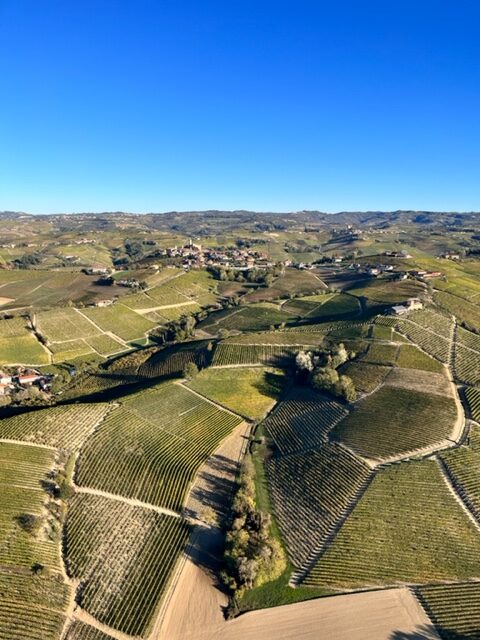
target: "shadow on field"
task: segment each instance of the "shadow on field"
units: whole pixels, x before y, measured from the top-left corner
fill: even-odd
[[[225,587],[219,578],[222,562],[224,547],[224,533],[222,525],[232,498],[238,465],[235,461],[220,454],[215,454],[210,457],[204,467],[200,470],[183,513],[187,517],[201,519],[206,509],[213,510],[217,519],[216,526],[198,525],[186,550],[186,554],[190,560],[208,574],[214,585],[220,590],[225,592]]]
[[[222,517],[226,513],[232,494],[234,481],[237,470],[237,463],[222,455],[216,454],[210,457],[205,465],[198,474],[195,484],[192,489],[184,513],[186,517],[197,518],[202,516],[202,511],[208,508],[213,510],[218,516]]]
[[[439,637],[444,638],[448,638],[448,640],[467,640],[479,637],[478,634],[480,630],[471,632],[467,635],[459,633],[453,630],[441,627],[437,629],[432,625],[420,625],[416,630],[412,632],[394,631],[388,640],[438,640]]]

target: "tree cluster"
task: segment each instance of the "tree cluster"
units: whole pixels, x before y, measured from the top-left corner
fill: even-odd
[[[348,360],[354,357],[355,353],[349,353],[346,349],[342,342],[330,349],[316,352],[312,352],[300,351],[296,356],[295,362],[296,366],[297,376],[300,380],[309,384],[316,390],[327,392],[334,396],[341,398],[349,402],[355,401],[357,396],[355,388],[351,378],[338,372],[338,368]]]
[[[232,511],[231,522],[226,537],[226,545],[224,557],[225,567],[222,576],[234,597],[240,597],[247,590],[279,577],[286,567],[286,561],[284,552],[278,540],[271,536],[271,520],[270,515],[258,511],[256,507],[253,463],[249,457],[243,463],[238,489],[232,505]]]

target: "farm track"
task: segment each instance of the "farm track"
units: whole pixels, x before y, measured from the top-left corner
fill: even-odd
[[[124,503],[134,507],[139,507],[151,510],[161,514],[173,517],[180,518],[181,516],[178,512],[143,502],[134,498],[130,498],[96,489],[74,485],[74,489],[76,493],[81,493],[99,496]]]
[[[58,451],[58,447],[48,446],[50,445],[37,444],[32,442],[28,442],[20,440],[12,439],[1,438],[0,443],[13,444],[32,447],[39,448],[47,449],[53,451]]]
[[[116,640],[136,640],[139,636],[131,636],[110,627],[100,622],[94,617],[89,614],[83,609],[77,606],[73,614],[73,618],[85,623],[98,630],[110,636]]]
[[[133,310],[137,313],[141,314],[145,314],[154,311],[159,311],[164,309],[168,309],[179,308],[192,305],[197,304],[195,300],[189,300],[187,301],[173,304],[157,306],[147,308],[137,309]]]
[[[218,527],[206,526],[202,523],[195,527],[182,557],[171,580],[170,587],[162,602],[149,640],[198,640],[201,636],[201,630],[224,624],[222,609],[227,605],[227,597],[219,588],[217,579],[218,571],[218,559],[223,547],[223,535]],[[200,469],[190,491],[185,508],[198,523],[202,506],[209,503],[220,520],[226,509],[234,484],[237,472],[248,443],[247,437],[251,426],[244,422],[236,427]]]

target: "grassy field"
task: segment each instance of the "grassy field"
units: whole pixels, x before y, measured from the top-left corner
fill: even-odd
[[[147,635],[155,611],[167,585],[172,571],[188,537],[190,527],[184,520],[106,498],[80,493],[70,503],[66,525],[66,545],[67,565],[72,577],[82,581],[81,604],[85,610],[107,625],[133,636]]]
[[[9,364],[19,364],[42,365],[49,364],[50,360],[48,352],[44,349],[33,334],[29,333],[24,335],[4,338],[0,338],[0,365]]]
[[[379,472],[338,534],[305,581],[309,585],[335,588],[340,590],[411,583],[416,584],[469,579],[480,575],[480,537],[476,528],[452,496],[435,461],[428,460],[395,465]]]
[[[382,459],[403,454],[440,443],[451,435],[456,418],[456,407],[452,398],[424,393],[410,389],[391,387],[384,387],[359,402],[353,411],[335,427],[332,436],[361,454],[374,459]]]
[[[278,398],[286,384],[287,380],[281,371],[273,369],[266,369],[259,367],[240,367],[233,370],[229,369],[206,369],[199,373],[187,386],[216,402],[243,416],[253,419],[261,419],[272,405]]]

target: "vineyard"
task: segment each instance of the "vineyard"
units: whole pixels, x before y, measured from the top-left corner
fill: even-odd
[[[7,568],[21,573],[21,567],[29,570],[35,565],[46,567],[52,575],[60,572],[60,555],[58,533],[58,522],[53,514],[48,511],[50,500],[48,489],[49,472],[55,467],[55,452],[47,449],[0,442],[0,493],[1,497],[0,522],[0,539],[3,543],[0,547],[0,565],[3,571]]]
[[[213,360],[213,366],[244,365],[254,365],[258,364],[262,365],[285,366],[291,365],[297,352],[305,347],[299,346],[291,346],[251,344],[234,344],[230,343],[226,344],[221,343],[216,347]]]
[[[203,368],[208,365],[211,357],[210,343],[207,341],[192,341],[161,350],[155,353],[144,362],[138,369],[138,375],[142,377],[151,378],[165,376],[182,375],[186,365],[191,362],[195,363],[199,368]]]
[[[397,320],[397,325],[400,331],[429,354],[442,362],[448,362],[450,354],[450,340],[437,333],[406,318],[401,318]]]
[[[65,639],[66,640],[113,640],[113,637],[104,633],[103,632],[80,621],[76,620],[69,626]]]
[[[116,500],[81,493],[71,500],[66,523],[66,558],[69,574],[82,581],[80,604],[86,611],[108,626],[131,635],[143,635],[148,632],[149,624],[167,585],[171,571],[186,542],[189,532],[189,525],[182,519],[159,514],[151,510],[132,506]]]
[[[0,640],[58,640],[65,620],[64,614],[70,594],[68,586],[57,576],[37,575],[8,570],[4,567],[0,571]]]
[[[361,393],[370,393],[376,389],[384,380],[387,375],[390,371],[390,367],[373,364],[369,364],[363,360],[346,363],[341,369],[341,373],[351,378],[356,390]]]
[[[25,317],[17,317],[9,319],[4,319],[0,320],[0,339],[6,338],[10,338],[24,335],[29,332],[29,320]]]
[[[12,417],[0,420],[0,438],[23,441],[58,448],[73,450],[79,448],[87,437],[106,414],[110,408],[107,404],[87,404],[58,406],[25,413]]]
[[[457,417],[456,406],[453,398],[433,395],[410,389],[391,387],[382,387],[373,394],[359,401],[352,412],[338,424],[332,432],[332,436],[360,454],[369,458],[381,460],[396,456],[404,455],[414,450],[436,445],[450,437]]]
[[[329,537],[358,492],[369,479],[370,471],[366,464],[345,450],[334,444],[326,444],[317,450],[290,455],[274,459],[265,465],[273,508],[293,563],[297,566],[301,566],[315,549],[319,548]]]
[[[415,346],[416,345],[403,344],[399,348],[396,363],[397,367],[408,369],[417,369],[425,371],[440,373],[446,371],[439,361],[430,357]]]
[[[469,408],[473,419],[480,422],[480,389],[471,387],[468,387],[465,392]]]
[[[222,341],[221,345],[234,344],[239,345],[243,344],[289,346],[320,346],[325,338],[322,332],[306,332],[298,331],[300,327],[295,327],[297,331],[283,330],[260,332],[244,334],[240,334]]]
[[[446,466],[450,477],[456,489],[466,504],[470,506],[473,512],[480,516],[480,427],[473,426],[469,435],[468,443],[456,449],[442,453],[441,458]]]
[[[469,328],[479,330],[480,328],[480,310],[477,304],[475,304],[457,296],[443,291],[436,291],[434,294],[434,299],[435,303],[457,318],[458,322],[464,324]]]
[[[395,364],[398,350],[398,346],[390,344],[384,344],[376,342],[373,342],[370,346],[367,352],[363,357],[362,360],[369,363],[387,366],[392,366]]]
[[[88,308],[83,310],[82,313],[100,327],[104,331],[111,332],[126,341],[133,340],[142,337],[148,330],[153,328],[155,324],[122,304],[118,303],[109,307],[99,308]]]
[[[278,448],[281,454],[292,453],[318,446],[326,441],[329,433],[336,424],[347,414],[347,410],[337,402],[310,391],[302,386],[293,389],[264,422],[264,426]]]
[[[116,354],[127,349],[125,345],[107,334],[101,334],[85,339],[85,342],[98,353],[103,356],[109,356],[113,354]]]
[[[164,384],[154,390],[130,396],[121,407],[113,410],[99,428],[87,441],[80,454],[76,471],[76,480],[79,485],[98,489],[175,510],[181,510],[189,486],[199,467],[236,425],[240,423],[240,418],[224,411],[177,384]]]
[[[436,626],[443,640],[478,640],[480,627],[480,582],[475,582],[433,586],[427,586],[416,589],[416,594],[424,608]]]
[[[396,464],[378,472],[353,511],[305,581],[307,585],[338,589],[350,589],[411,583],[415,584],[468,579],[480,575],[480,537],[475,526],[452,496],[435,461],[427,461]]]
[[[100,330],[91,322],[74,308],[59,308],[48,311],[43,311],[35,314],[35,321],[37,330],[47,338],[50,342],[64,342],[72,339],[85,338],[100,334]]]
[[[187,385],[192,389],[227,408],[243,416],[253,419],[261,419],[277,400],[287,382],[287,378],[282,371],[274,369],[266,369],[258,367],[240,367],[234,370],[234,376],[229,368],[210,368],[202,371]]]
[[[475,385],[480,384],[480,336],[465,330],[457,326],[454,356],[454,369],[456,378],[468,384]]]

